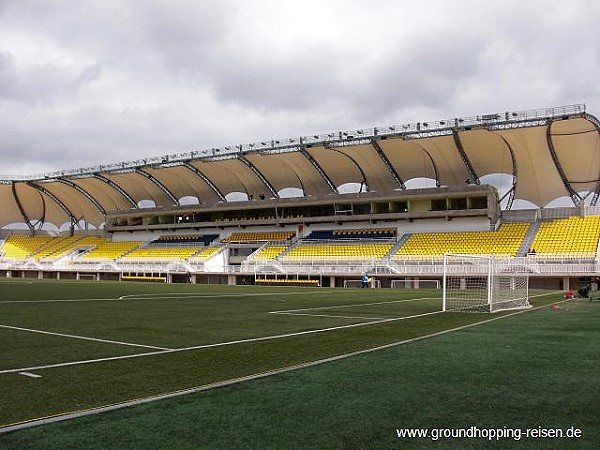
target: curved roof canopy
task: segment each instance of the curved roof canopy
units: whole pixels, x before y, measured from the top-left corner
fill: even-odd
[[[431,178],[439,186],[457,187],[466,184],[479,184],[482,176],[497,173],[508,174],[513,181],[505,200],[509,209],[513,199],[526,200],[540,207],[559,197],[570,197],[575,206],[585,200],[595,205],[600,194],[600,122],[585,111],[585,104],[539,110],[503,113],[390,126],[263,142],[224,148],[190,152],[104,166],[23,177],[4,177],[0,179],[0,227],[15,223],[25,223],[32,229],[47,223],[60,224],[85,222],[97,227],[104,223],[106,211],[135,209],[149,201],[157,207],[169,208],[179,205],[183,197],[196,197],[201,204],[210,205],[226,201],[230,193],[244,193],[250,198],[277,198],[285,188],[293,188],[307,196],[336,194],[341,185],[355,182],[371,192],[404,189],[406,181],[416,178]]]

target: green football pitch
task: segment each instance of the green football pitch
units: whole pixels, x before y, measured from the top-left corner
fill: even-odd
[[[482,314],[442,313],[440,290],[293,288],[36,281],[0,280],[0,414],[0,448],[424,448],[463,448],[442,440],[401,439],[397,427],[505,426],[580,427],[586,434],[576,445],[587,443],[592,435],[598,437],[598,375],[600,304],[578,300],[554,310],[547,306],[561,299],[559,293],[531,292],[532,309],[520,313]],[[6,432],[23,424],[73,415],[70,420]],[[533,439],[524,448],[581,448],[571,445],[536,447],[541,441]],[[482,448],[498,443],[485,439],[464,448]],[[594,414],[572,417],[579,406]],[[557,405],[557,396],[568,403]]]

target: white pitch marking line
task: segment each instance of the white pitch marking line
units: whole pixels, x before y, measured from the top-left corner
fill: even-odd
[[[252,342],[278,339],[303,335],[320,333],[329,331],[373,325],[434,314],[445,313],[442,311],[436,311],[419,315],[387,319],[379,321],[359,323],[321,329],[292,333],[233,341],[191,347],[174,349],[137,354],[69,362],[15,369],[0,370],[0,375],[25,371],[39,370],[88,364],[102,362],[152,356],[187,351]],[[512,313],[503,315],[465,326],[456,329],[464,328],[497,320],[530,311],[534,311],[548,306],[548,304],[536,307],[522,310]],[[535,295],[530,297],[536,297],[556,294],[556,291],[551,293]],[[453,330],[444,330],[432,335],[443,334]],[[554,303],[562,303],[568,300],[562,300]]]
[[[327,309],[334,309],[356,307],[378,305],[382,305],[396,303],[410,302],[424,300],[437,300],[437,298],[429,297],[425,297],[421,298],[417,298],[400,300],[396,300],[381,302],[376,302],[356,304],[348,304],[328,306],[306,308],[285,310],[273,311],[268,312],[274,314],[287,313],[291,312],[304,311],[318,310]]]
[[[200,298],[210,298],[240,297],[273,296],[306,295],[306,292],[290,292],[288,293],[248,293],[226,294],[189,294],[183,293],[180,295],[176,293],[156,294],[138,294],[124,295],[117,298],[97,298],[75,299],[57,299],[35,300],[10,300],[0,301],[0,304],[19,303],[43,303],[66,302],[83,302],[106,301],[137,300],[150,300]]]
[[[19,375],[25,376],[31,378],[42,378],[42,376],[37,374],[35,374],[28,372],[18,372]]]
[[[337,315],[315,314],[305,313],[283,312],[276,312],[272,314],[284,315],[305,316],[317,317],[338,318],[353,319],[376,320],[383,320],[386,318],[374,317],[363,317],[353,316]]]
[[[29,367],[16,369],[9,369],[0,371],[0,375],[3,374],[18,373],[24,371],[41,370],[54,368],[67,367],[94,363],[136,358],[146,356],[161,355],[179,350],[167,350],[165,351],[160,351],[148,352],[136,354],[102,358],[76,361],[46,365]]]
[[[219,347],[247,343],[279,339],[304,335],[315,334],[331,331],[377,324],[414,318],[434,314],[440,314],[444,311],[435,311],[433,312],[397,318],[390,318],[379,320],[325,328],[284,334],[267,336],[230,341],[182,348],[170,349],[165,349],[161,351],[149,352],[138,354],[126,355],[88,360],[53,364],[41,366],[37,366],[15,369],[0,370],[0,375],[10,373],[63,367],[101,362],[118,360],[157,355]]]
[[[0,301],[0,304],[17,303],[42,303],[65,302],[82,302],[105,301],[115,301],[120,300],[113,298],[91,298],[87,299],[58,299],[36,300],[14,300]]]
[[[0,324],[0,328],[16,330],[49,335],[92,341],[97,342],[116,344],[136,347],[147,348],[155,350],[161,350],[168,351],[172,350],[171,348],[152,346],[125,342],[83,336],[68,334],[39,330],[19,327]]]
[[[121,296],[117,299],[121,300],[130,299],[135,300],[150,299],[179,298],[183,299],[190,298],[209,298],[254,297],[277,296],[307,295],[307,292],[292,291],[294,292],[277,293],[273,292],[261,293],[246,293],[224,294],[209,294],[187,293],[168,293],[162,294],[158,293],[144,294],[133,294]]]
[[[395,342],[375,347],[304,363],[275,369],[265,372],[243,377],[217,382],[180,391],[173,392],[153,397],[149,397],[86,410],[75,413],[69,413],[0,428],[0,433],[19,430],[36,426],[100,413],[152,402],[208,390],[214,388],[228,386],[273,375],[297,370],[347,358],[424,340],[444,335],[485,324],[527,312],[538,310],[549,305],[543,305],[529,309],[525,309],[509,314],[498,316],[490,319],[436,332],[426,335]],[[539,294],[531,297],[543,296],[548,294]],[[555,303],[564,303],[566,299]]]

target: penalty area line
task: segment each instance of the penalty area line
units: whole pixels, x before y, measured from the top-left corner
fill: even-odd
[[[386,318],[374,317],[364,317],[352,316],[338,315],[316,314],[305,313],[285,312],[273,312],[272,314],[286,315],[299,316],[322,317],[331,318],[357,319],[370,320],[383,320]]]
[[[348,304],[325,306],[305,308],[273,311],[268,312],[274,314],[278,314],[295,312],[302,311],[308,311],[328,309],[333,309],[348,308],[366,306],[380,305],[384,305],[398,303],[410,302],[426,300],[441,300],[441,298],[431,297],[424,297],[420,298],[415,298],[399,300],[395,300],[380,302],[375,302],[355,304]]]
[[[170,392],[159,395],[136,399],[108,405],[46,417],[0,427],[0,434],[12,431],[88,416],[167,399],[205,391],[216,388],[225,387],[245,382],[316,366],[352,357],[371,353],[433,338],[490,323],[495,321],[544,308],[549,305],[543,305],[527,309],[520,310],[513,313],[497,316],[489,319],[444,330],[367,349],[355,351],[304,363],[282,367],[242,377],[220,381],[187,389]],[[548,294],[534,295],[534,297],[543,296]],[[566,299],[555,303],[564,303]]]
[[[232,298],[255,297],[275,297],[284,296],[307,295],[307,292],[299,291],[293,291],[289,292],[279,292],[243,293],[221,294],[210,294],[188,293],[161,293],[139,294],[129,294],[118,297],[118,300],[147,300],[176,299],[201,298],[206,298],[210,299],[215,298]]]
[[[0,304],[19,303],[29,304],[40,303],[44,303],[67,302],[84,302],[107,301],[116,301],[121,299],[113,298],[89,298],[85,299],[56,299],[34,300],[10,300],[0,301]]]
[[[396,321],[443,313],[443,311],[432,312],[403,317],[389,318],[385,319],[338,326],[319,329],[288,333],[279,335],[274,335],[208,344],[182,348],[166,349],[150,352],[86,360],[60,363],[45,365],[13,369],[0,370],[0,375],[21,372],[74,366],[112,361],[129,359],[190,351],[256,342],[282,339],[291,337],[322,333],[331,331],[368,326]]]
[[[141,353],[136,354],[69,362],[23,368],[0,370],[0,375],[5,374],[16,373],[24,371],[31,371],[97,363],[120,360],[161,355],[169,353],[174,353],[188,351],[254,342],[264,341],[311,334],[316,334],[330,331],[374,325],[396,321],[443,313],[443,311],[436,311],[432,312],[410,316],[358,323],[320,329],[276,335],[210,344],[190,347]],[[547,305],[531,308],[518,311],[510,314],[506,314],[469,325],[470,326],[486,323],[506,317],[510,317],[524,312],[537,310],[547,306]],[[535,295],[530,297],[538,297],[555,294],[551,293]],[[444,334],[447,330],[435,334]]]
[[[0,324],[0,328],[39,334],[51,335],[56,336],[90,341],[104,343],[115,344],[136,347],[146,348],[154,350],[163,350],[167,351],[172,349],[164,347],[160,347],[140,344],[97,338],[61,333],[26,328]]]

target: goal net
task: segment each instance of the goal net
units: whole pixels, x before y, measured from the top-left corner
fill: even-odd
[[[98,278],[97,274],[93,273],[78,273],[78,275],[77,275],[79,280],[90,280],[97,281],[98,279]]]
[[[362,281],[360,280],[344,280],[344,288],[362,288]],[[367,287],[370,288],[381,288],[381,281],[377,279],[370,279],[370,280]]]
[[[396,279],[391,281],[391,288],[398,289],[441,289],[441,281],[438,279],[407,279],[396,280]]]
[[[529,271],[526,262],[513,258],[503,259],[486,256],[471,255],[446,254],[444,258],[443,271],[443,311],[480,312],[496,312],[502,310],[524,308],[530,307],[528,296],[528,289]]]

